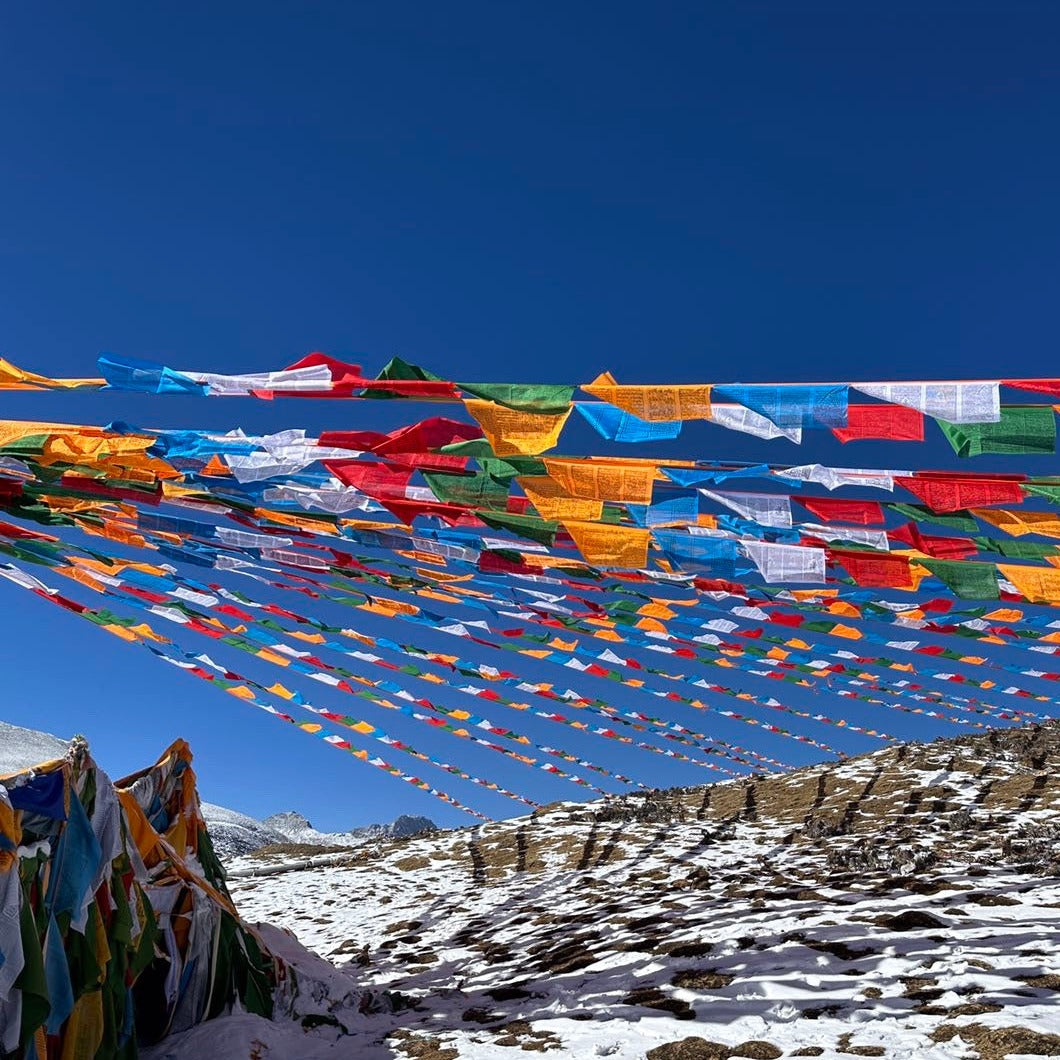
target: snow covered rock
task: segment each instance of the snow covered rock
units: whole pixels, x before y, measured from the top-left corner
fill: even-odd
[[[70,742],[49,734],[21,727],[0,721],[0,775],[18,772],[48,761],[63,757],[66,753]]]

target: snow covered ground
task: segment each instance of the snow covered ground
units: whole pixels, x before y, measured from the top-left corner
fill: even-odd
[[[271,1025],[244,1015],[215,1021],[155,1049],[148,1060],[199,1058],[405,1058],[482,1060],[527,1052],[621,1060],[703,1060],[723,1057],[878,1056],[907,1060],[977,1057],[988,1060],[1060,1054],[1060,725],[923,746],[913,745],[782,776],[581,804],[561,804],[525,818],[360,848],[313,869],[231,881],[242,915],[290,932],[333,965],[307,956],[290,936],[282,944],[303,973],[297,1019]],[[235,870],[260,869],[269,859],[250,857],[232,863]]]

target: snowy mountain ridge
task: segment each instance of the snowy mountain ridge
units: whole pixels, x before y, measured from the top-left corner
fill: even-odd
[[[203,814],[216,851],[225,860],[253,853],[267,847],[289,845],[334,848],[353,848],[368,843],[400,838],[437,830],[437,826],[426,817],[403,815],[386,824],[372,824],[341,832],[323,832],[315,829],[306,817],[296,811],[286,811],[272,815],[261,821],[247,815],[213,804],[203,803]]]
[[[266,827],[282,834],[289,842],[311,845],[356,847],[365,842],[402,838],[426,832],[438,831],[438,826],[428,818],[421,816],[401,815],[393,821],[385,824],[373,824],[354,828],[344,832],[322,832],[314,828],[307,818],[294,811],[287,811],[269,816],[262,822]]]

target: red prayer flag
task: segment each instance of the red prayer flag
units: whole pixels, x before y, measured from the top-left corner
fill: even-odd
[[[377,462],[339,460],[341,461],[325,461],[323,465],[345,485],[354,487],[371,497],[378,499],[405,499],[406,490],[413,473],[412,469],[395,467],[391,465]]]
[[[826,522],[850,523],[864,525],[875,525],[884,523],[884,515],[880,505],[877,501],[854,500],[843,498],[812,498],[794,497],[796,501],[816,516]]]
[[[941,513],[952,512],[972,507],[981,507],[999,504],[1019,504],[1023,502],[1024,495],[1018,481],[1013,479],[957,477],[899,477],[894,480],[925,503],[935,512]]]
[[[906,441],[924,441],[924,416],[918,410],[904,406],[887,404],[848,405],[847,426],[832,428],[833,434],[842,442],[872,439]]]
[[[909,589],[913,588],[909,559],[904,556],[881,553],[871,553],[853,550],[829,549],[829,558],[841,564],[859,586]]]
[[[1014,388],[1039,393],[1043,393],[1053,396],[1060,396],[1060,379],[1016,379],[1014,380],[1003,380],[1003,385]]]
[[[923,534],[915,523],[911,522],[888,532],[888,538],[892,541],[908,544],[930,556],[940,559],[963,559],[976,554],[978,550],[974,542],[967,538]]]

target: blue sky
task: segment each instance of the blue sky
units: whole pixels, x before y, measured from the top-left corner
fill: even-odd
[[[179,367],[231,371],[280,366],[317,347],[375,367],[396,353],[457,378],[584,381],[608,367],[623,381],[960,377],[1053,374],[1060,236],[1060,70],[1054,52],[1060,12],[1051,4],[736,5],[277,4],[247,5],[19,5],[0,15],[0,354],[50,374],[90,374],[101,350],[163,359]],[[258,814],[297,806],[326,828],[423,811],[447,819],[429,799],[239,705],[11,589],[0,589],[6,720],[93,738],[100,760],[117,774],[143,764],[177,734],[193,742],[206,797]],[[349,404],[7,394],[0,416],[104,422],[117,417],[158,426],[349,428],[401,421],[398,412]],[[945,445],[843,449],[829,437],[801,450],[745,440],[706,426],[681,438],[685,454],[907,466],[953,466]],[[537,795],[564,794],[542,780]]]

